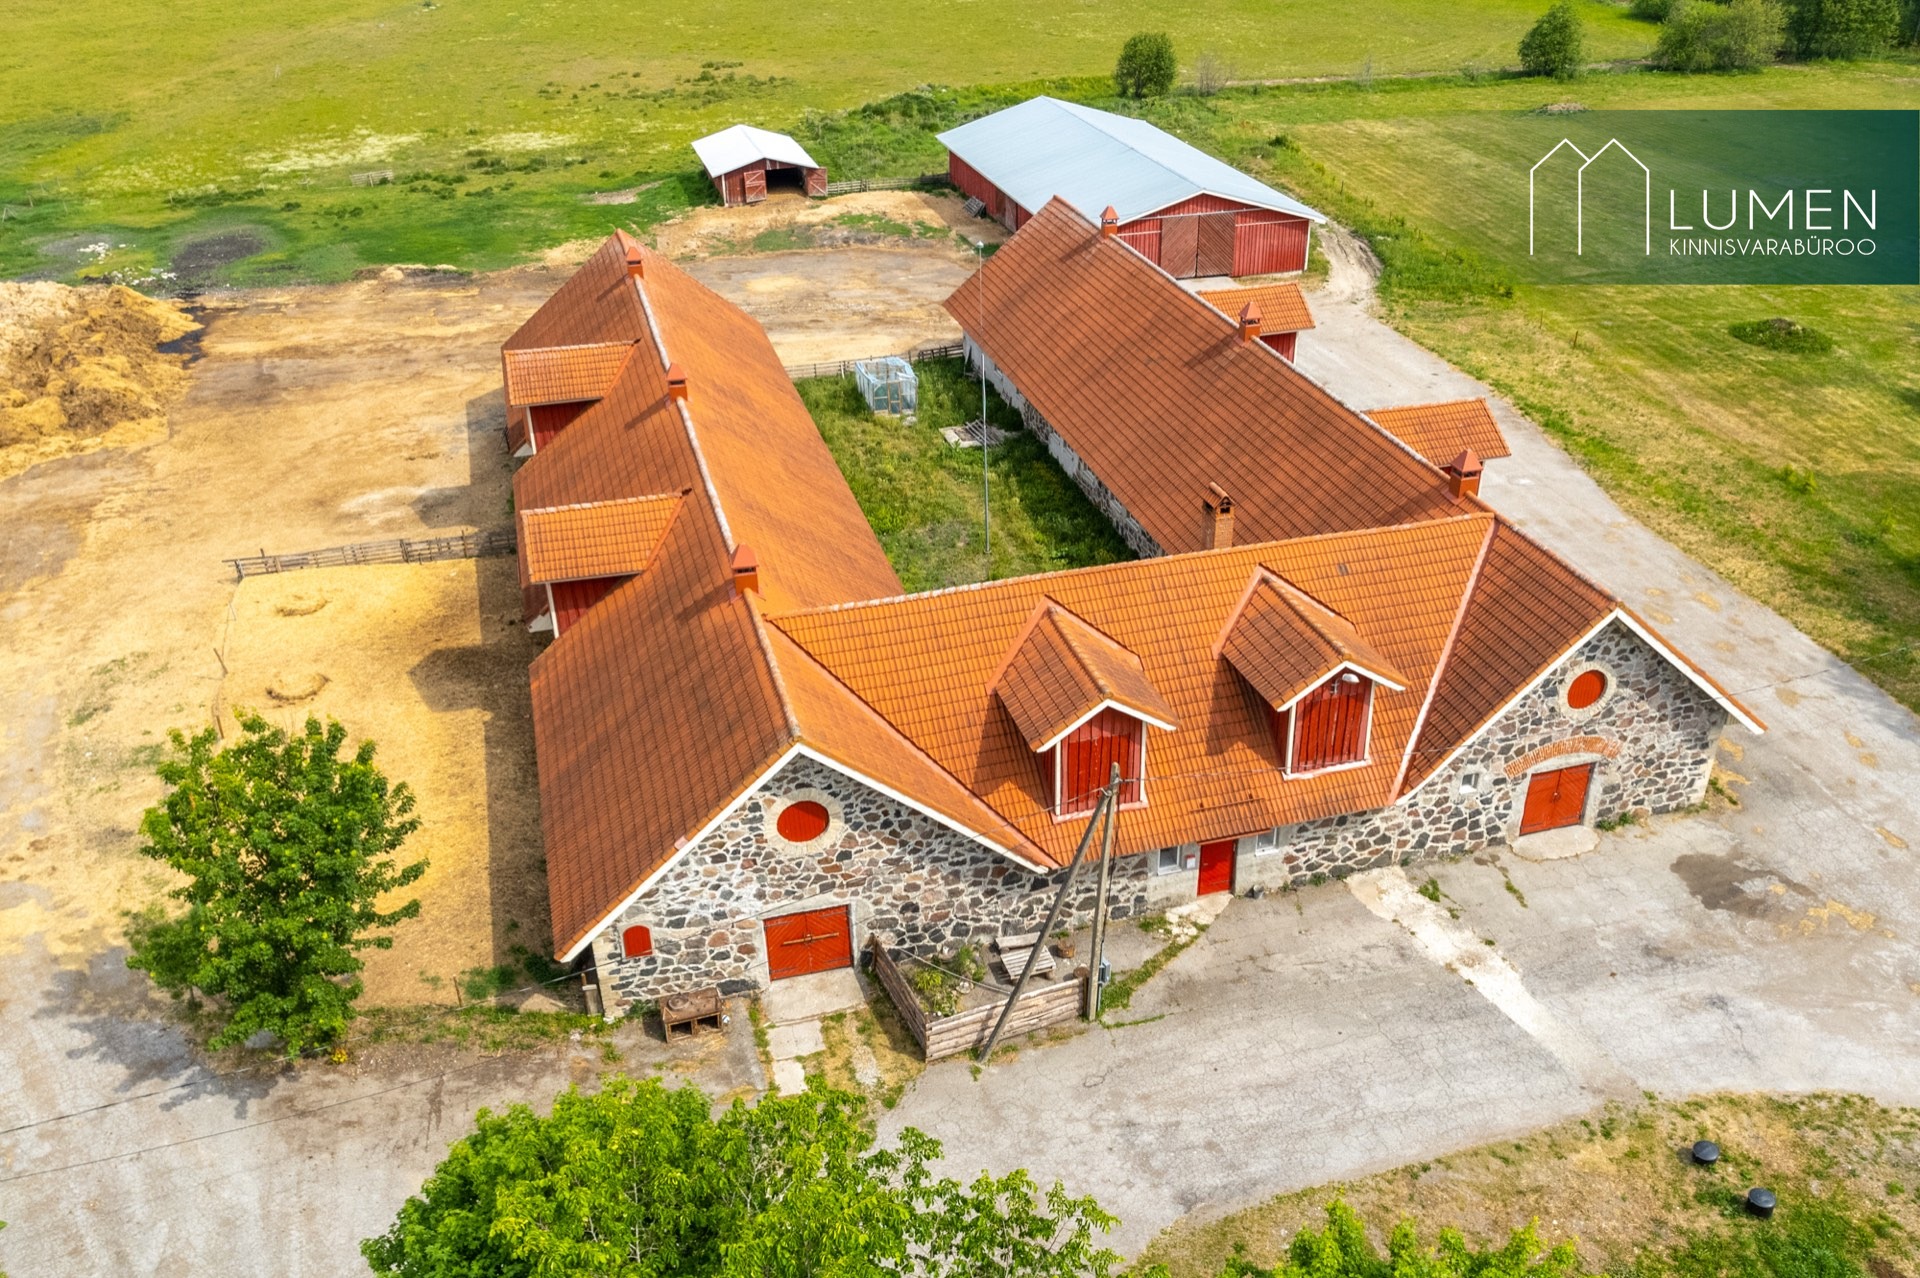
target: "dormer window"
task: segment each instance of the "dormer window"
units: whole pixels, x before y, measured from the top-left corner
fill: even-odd
[[[1407,683],[1385,656],[1370,645],[1346,619],[1270,572],[1260,571],[1222,634],[1218,650],[1266,703],[1276,754],[1287,777],[1296,777],[1365,764],[1369,758],[1373,708],[1378,690],[1404,691]]]
[[[1116,764],[1123,779],[1117,802],[1123,807],[1146,803],[1146,731],[1149,726],[1171,731],[1176,725],[1170,708],[1149,679],[1138,655],[1052,600],[1043,600],[1009,651],[1006,661],[990,685],[1036,758],[1049,809],[1061,820],[1094,810]]]

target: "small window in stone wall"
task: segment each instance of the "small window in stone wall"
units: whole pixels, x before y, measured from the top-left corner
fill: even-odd
[[[829,811],[823,804],[812,800],[803,800],[791,804],[781,811],[777,820],[776,828],[781,837],[792,843],[805,843],[817,838],[826,832],[831,820]]]
[[[624,958],[635,958],[648,956],[653,953],[653,945],[650,928],[642,925],[635,925],[622,930],[622,953]]]
[[[1178,872],[1182,868],[1180,854],[1181,849],[1177,846],[1158,849],[1156,869],[1158,873],[1166,874]]]

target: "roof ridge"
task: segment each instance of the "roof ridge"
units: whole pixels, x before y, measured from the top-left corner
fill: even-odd
[[[1410,532],[1465,520],[1498,519],[1497,514],[1489,508],[1468,510],[1431,519],[1414,519],[1404,523],[1209,548],[1015,576],[884,597],[793,609],[770,615],[776,624],[791,619],[907,602],[1085,574],[1139,570],[1144,571],[1149,566],[1175,561],[1190,561],[1203,556],[1225,556],[1343,538],[1405,531]]]
[[[517,511],[516,515],[525,516],[564,511],[592,509],[631,504],[659,502],[674,499],[683,499],[692,493],[692,487],[688,486],[677,491],[562,504],[553,506],[531,507]]]

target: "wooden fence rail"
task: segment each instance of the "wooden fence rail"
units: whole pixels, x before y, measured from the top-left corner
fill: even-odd
[[[825,190],[828,196],[873,191],[913,189],[946,185],[950,179],[946,173],[933,173],[916,176],[829,181]]]
[[[856,364],[889,356],[869,356],[853,359],[789,366],[785,370],[791,380],[796,381],[813,378],[853,376]],[[900,356],[912,362],[923,362],[961,357],[964,353],[964,346],[961,342],[922,348]]]
[[[922,1047],[924,1059],[929,1062],[971,1050],[985,1043],[1006,1000],[1001,997],[986,1005],[945,1017],[931,1015],[924,1010],[896,960],[877,939],[872,943],[874,970],[910,1032]],[[1085,999],[1085,977],[1034,985],[1022,994],[1008,1022],[1002,1037],[1022,1034],[1077,1019]]]
[[[283,554],[231,558],[224,560],[235,572],[237,581],[251,576],[307,569],[370,564],[398,564],[485,557],[515,553],[517,536],[511,527],[430,538],[375,541]]]

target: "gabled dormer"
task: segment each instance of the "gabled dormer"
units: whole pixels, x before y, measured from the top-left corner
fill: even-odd
[[[648,568],[686,494],[677,493],[521,511],[517,518],[518,549],[526,617],[532,631],[551,631],[556,638],[615,588]]]
[[[1091,812],[1117,763],[1123,779],[1120,806],[1144,805],[1148,727],[1172,732],[1177,725],[1169,705],[1149,679],[1138,655],[1052,600],[1043,600],[1011,647],[988,689],[1006,708],[1035,757],[1056,820]]]
[[[1266,704],[1275,749],[1289,778],[1369,763],[1374,705],[1379,694],[1406,691],[1407,681],[1387,658],[1368,643],[1348,620],[1265,569],[1257,573],[1221,635],[1218,650]]]
[[[509,444],[514,457],[530,456],[549,443],[568,425],[607,394],[634,350],[634,343],[620,342],[537,348],[509,348],[502,352]]]

